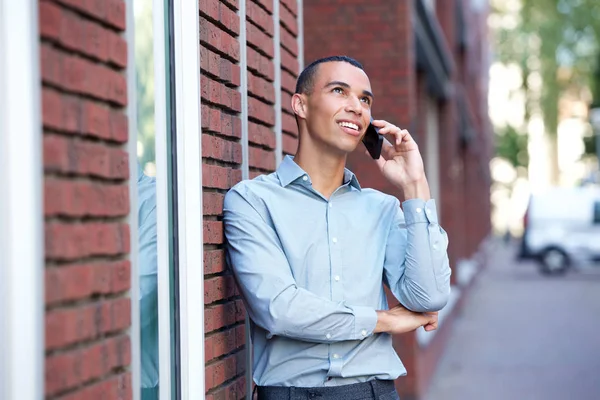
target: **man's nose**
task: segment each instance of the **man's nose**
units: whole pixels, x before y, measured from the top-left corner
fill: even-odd
[[[357,115],[361,115],[362,113],[362,107],[358,98],[359,97],[353,96],[349,96],[348,99],[346,107],[346,111],[356,113]]]

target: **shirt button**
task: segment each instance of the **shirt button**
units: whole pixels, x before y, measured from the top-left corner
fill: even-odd
[[[305,177],[304,175],[302,179],[305,181],[309,180],[308,179],[308,178],[305,174]]]
[[[337,275],[334,277],[335,281],[339,281],[340,280],[340,276],[338,275]]]
[[[337,243],[337,238],[333,237],[335,238],[332,238],[332,242],[335,243]]]
[[[363,336],[367,336],[367,331],[363,329],[361,332],[362,337]]]
[[[331,356],[335,359],[338,359],[340,356],[336,353],[335,353]]]
[[[329,333],[327,333],[326,336],[327,339],[331,339],[331,334]]]
[[[419,213],[423,212],[422,211],[422,209],[420,208],[416,208],[416,212]]]
[[[333,203],[329,203],[329,207],[332,208],[333,207]]]

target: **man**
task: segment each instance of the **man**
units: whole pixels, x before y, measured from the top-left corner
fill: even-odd
[[[138,223],[140,304],[141,371],[141,400],[157,400],[159,379],[158,370],[158,319],[157,296],[157,227],[156,204],[156,178],[149,177],[144,174],[140,165],[138,163]]]
[[[252,322],[251,330],[254,349],[254,375],[259,399],[309,398],[330,399],[398,399],[392,380],[407,373],[393,348],[391,335],[412,331],[422,326],[428,331],[437,328],[437,311],[445,306],[450,292],[446,234],[437,223],[435,202],[431,198],[418,146],[408,132],[380,119],[373,122],[381,134],[391,138],[391,143],[386,143],[381,158],[375,162],[387,180],[403,191],[405,199],[401,209],[396,198],[374,190],[361,188],[354,174],[345,168],[347,155],[358,147],[370,121],[373,98],[369,80],[361,65],[352,58],[337,56],[315,61],[301,73],[291,102],[299,127],[299,144],[295,158],[286,157],[275,173],[239,183],[225,195],[224,218],[228,262],[234,272]],[[388,286],[402,306],[388,310],[383,284]]]

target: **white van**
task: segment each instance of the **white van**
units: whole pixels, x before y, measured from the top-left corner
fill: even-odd
[[[546,274],[557,274],[564,273],[570,266],[579,265],[600,260],[600,188],[591,186],[572,188],[553,188],[542,194],[531,196],[528,208],[524,218],[524,224],[525,228],[520,256],[524,258],[532,258],[539,261],[541,271]]]

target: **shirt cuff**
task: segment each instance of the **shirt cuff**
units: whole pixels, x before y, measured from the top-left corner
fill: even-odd
[[[418,223],[438,223],[438,218],[436,204],[434,198],[427,201],[420,199],[411,199],[403,202],[402,207],[407,225]]]
[[[377,313],[373,308],[361,306],[353,306],[353,311],[355,318],[355,336],[357,340],[361,340],[366,338],[372,335],[377,323]]]

